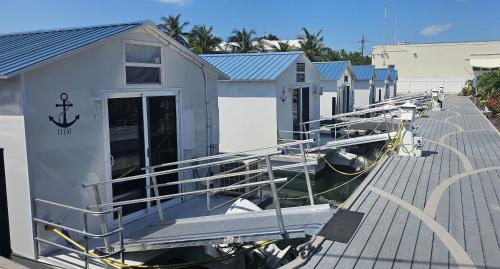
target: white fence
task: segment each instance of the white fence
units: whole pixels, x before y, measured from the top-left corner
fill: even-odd
[[[455,94],[460,93],[462,88],[466,85],[466,81],[473,78],[436,78],[414,77],[402,77],[400,76],[397,82],[397,88],[398,94],[404,94],[408,93],[412,94],[428,92],[434,88],[444,87],[444,92],[450,94]]]

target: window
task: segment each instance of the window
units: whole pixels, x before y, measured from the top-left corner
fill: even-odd
[[[161,46],[155,46],[131,43],[125,43],[125,66],[126,84],[161,84]]]
[[[348,82],[349,81],[348,76],[344,76],[344,82]]]
[[[297,63],[296,66],[296,82],[305,82],[305,63]]]
[[[388,67],[390,69],[395,69],[395,65],[393,64],[389,64]]]

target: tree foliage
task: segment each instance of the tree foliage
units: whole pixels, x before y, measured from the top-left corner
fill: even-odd
[[[231,45],[234,52],[245,53],[251,52],[255,52],[259,50],[259,46],[255,44],[257,44],[257,39],[253,37],[256,33],[254,29],[248,30],[247,31],[244,27],[241,31],[237,29],[233,30],[232,35],[228,38],[228,42],[233,43],[235,43],[235,45]]]
[[[161,17],[162,23],[157,26],[162,30],[168,35],[177,41],[185,46],[187,45],[187,38],[189,37],[189,33],[184,30],[190,23],[188,21],[184,22],[181,23],[180,18],[181,14],[179,14],[175,16]]]
[[[322,57],[322,53],[324,49],[323,42],[324,38],[321,34],[322,32],[321,30],[316,33],[311,33],[306,27],[302,28],[303,33],[298,36],[301,41],[301,48],[305,53],[311,61],[320,61]]]
[[[275,46],[275,51],[284,52],[289,51],[300,50],[304,51],[311,61],[350,61],[354,65],[364,65],[371,64],[371,57],[362,55],[360,52],[351,51],[347,51],[343,49],[335,50],[324,45],[324,38],[321,30],[313,33],[304,27],[298,37],[301,41],[301,48],[298,49],[286,41],[281,41],[277,35],[269,34],[260,37],[256,37],[256,31],[252,29],[248,30],[245,28],[233,30],[232,34],[227,39],[232,52],[245,53],[263,51],[258,41],[264,39],[278,41],[278,45]],[[223,52],[220,46],[222,39],[214,35],[212,26],[196,25],[189,31],[186,30],[190,23],[181,21],[181,14],[175,16],[161,17],[162,23],[157,26],[177,41],[185,46],[190,48],[193,52],[200,54],[205,54],[217,52]]]
[[[493,111],[494,111],[495,115],[500,115],[500,71],[496,70],[497,71],[493,71],[487,72],[482,74],[477,77],[478,94],[480,97],[483,104]]]
[[[222,39],[217,37],[212,34],[213,28],[212,26],[208,27],[204,25],[195,25],[192,29],[189,36],[188,43],[192,51],[198,54],[207,54],[214,53],[218,47],[219,49],[222,41]]]

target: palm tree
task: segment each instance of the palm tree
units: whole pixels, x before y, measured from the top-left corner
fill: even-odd
[[[208,29],[205,25],[195,25],[190,33],[189,39],[189,45],[193,51],[198,54],[207,54],[212,53],[218,48],[220,48],[221,39],[217,37],[212,34],[213,28],[211,25]]]
[[[302,50],[303,50],[311,61],[317,61],[321,59],[321,55],[324,48],[323,43],[323,36],[321,36],[322,31],[321,30],[316,33],[310,33],[305,27],[303,28],[302,29],[303,33],[297,37],[302,40],[301,45]]]
[[[175,16],[161,17],[162,23],[158,25],[158,27],[171,37],[177,41],[185,46],[187,45],[187,43],[186,39],[189,35],[189,33],[185,32],[184,33],[184,28],[191,24],[187,21],[181,23],[180,18],[181,14],[179,14]]]
[[[259,49],[259,45],[255,44],[257,43],[255,38],[252,36],[256,34],[256,33],[253,29],[249,31],[247,31],[244,27],[241,31],[237,29],[233,30],[232,35],[228,38],[228,42],[237,44],[231,46],[234,52],[239,52],[244,53],[258,51]]]

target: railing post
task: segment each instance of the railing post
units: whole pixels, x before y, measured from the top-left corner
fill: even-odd
[[[36,239],[35,246],[35,260],[38,260],[40,255],[40,242],[37,240]],[[34,221],[33,223],[35,226],[35,238],[38,238],[39,236],[39,223]],[[34,214],[35,218],[38,218],[38,204],[34,199]]]
[[[208,180],[210,179],[206,180],[207,189],[206,196],[207,212],[208,215],[211,215],[211,207],[210,198],[211,200],[210,193],[210,180]]]
[[[87,233],[88,233],[88,222],[87,213],[83,213],[83,214],[84,232]],[[88,236],[85,233],[84,235],[84,242],[85,250],[84,252],[88,253],[89,246],[88,245]],[[85,269],[89,269],[89,260],[88,256],[85,255],[84,258],[85,265]]]
[[[102,205],[102,203],[101,199],[98,185],[94,184],[95,185],[92,185],[94,193],[96,204],[99,209],[100,210],[101,210],[100,205]],[[100,219],[100,224],[102,232],[103,233],[107,233],[108,229],[107,221],[106,216],[102,215],[98,218]],[[108,238],[104,238],[105,247],[109,252],[111,245]]]
[[[164,222],[164,216],[162,207],[160,199],[157,199],[156,202],[158,214],[161,221]],[[154,193],[155,197],[156,197],[160,196],[159,191],[157,184],[157,181],[156,176],[152,176],[151,181],[152,179]]]
[[[268,170],[268,175],[270,182],[271,189],[273,197],[273,202],[275,207],[277,218],[278,223],[280,231],[281,234],[284,239],[288,239],[288,234],[285,229],[281,208],[276,188],[274,181],[274,176],[273,172],[269,155],[268,155],[264,158],[266,158],[266,163]]]
[[[300,144],[299,146],[300,148],[304,171],[308,192],[310,203],[312,205],[314,205],[314,201],[313,196],[311,184],[310,177],[308,170],[308,166],[303,145],[304,144]]]
[[[123,229],[122,231],[123,225],[123,217],[122,208],[120,207],[118,211],[118,228],[120,229],[119,234],[120,250],[120,255],[121,263],[125,263],[124,250],[124,242]]]

